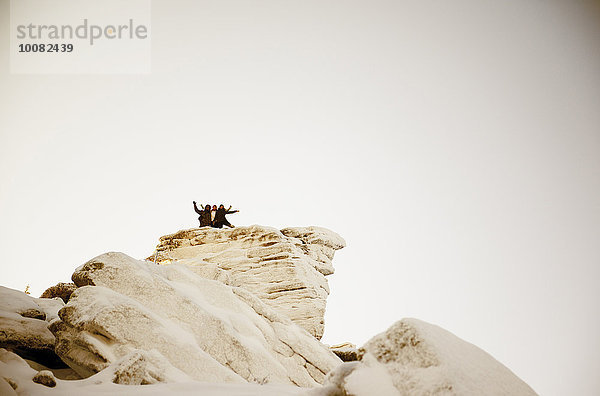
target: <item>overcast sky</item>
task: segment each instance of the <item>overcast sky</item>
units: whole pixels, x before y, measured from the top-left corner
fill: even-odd
[[[600,395],[600,113],[600,15],[598,2],[513,0],[503,1],[157,1],[152,2],[152,74],[146,75],[9,75],[8,1],[1,0],[0,149],[0,284],[21,290],[30,284],[33,295],[60,281],[69,281],[74,268],[104,251],[121,251],[139,259],[149,256],[161,235],[198,225],[191,201],[231,204],[241,212],[229,217],[234,225],[262,224],[276,227],[318,225],[333,229],[345,238],[349,246],[336,255],[327,310],[325,343],[362,343],[403,317],[413,317],[437,324],[492,354],[543,395]]]

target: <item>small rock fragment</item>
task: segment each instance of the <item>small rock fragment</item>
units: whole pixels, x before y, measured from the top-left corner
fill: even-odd
[[[348,343],[339,344],[335,345],[329,347],[331,351],[339,357],[343,361],[347,362],[360,360],[358,348],[354,344]]]
[[[33,382],[49,387],[55,387],[56,385],[56,380],[53,373],[51,371],[47,370],[42,370],[37,373],[33,378]]]
[[[4,377],[4,380],[10,385],[12,389],[16,390],[18,386],[16,382],[10,378],[8,378]]]

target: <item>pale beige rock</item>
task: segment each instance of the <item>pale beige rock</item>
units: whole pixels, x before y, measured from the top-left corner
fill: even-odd
[[[59,311],[60,320],[52,322],[51,329],[57,338],[56,353],[84,378],[106,368],[136,351],[160,354],[170,365],[193,379],[211,382],[243,382],[293,384],[308,387],[318,385],[326,373],[342,362],[323,345],[284,315],[280,314],[245,289],[229,286],[220,281],[199,277],[186,264],[176,263],[166,266],[160,266],[148,261],[139,261],[120,253],[108,253],[94,258],[74,272],[73,279],[79,287],[72,295],[68,304]],[[161,374],[143,359],[131,357],[132,364],[125,364],[133,382],[159,380]],[[129,381],[129,374],[119,376],[125,382]]]
[[[176,260],[188,264],[200,275],[249,290],[268,305],[291,319],[318,339],[322,337],[324,329],[324,315],[329,288],[325,276],[333,273],[334,269],[331,263],[335,252],[345,246],[344,240],[338,235],[326,229],[318,227],[290,227],[280,231],[274,228],[255,225],[230,229],[201,228],[180,231],[174,234],[161,237],[156,251],[147,260],[166,265]]]
[[[169,375],[173,368],[169,361],[156,351],[149,351],[135,350],[113,365],[113,371],[112,382],[117,384],[132,385],[145,385],[171,381],[180,378],[185,378],[185,374],[179,373],[175,376]]]
[[[23,357],[51,366],[59,366],[63,364],[54,352],[55,338],[48,329],[48,322],[57,317],[57,311],[65,304],[59,299],[41,299],[34,298],[20,291],[0,286],[0,348],[5,348],[18,354]]]
[[[484,351],[437,326],[414,319],[403,319],[393,325],[386,331],[372,338],[359,351],[360,362],[345,362],[327,375],[324,390],[329,390],[323,396],[351,394],[357,396],[383,395],[398,396],[427,395],[436,396],[474,396],[485,395],[508,396],[516,395],[525,396],[537,395],[530,387],[507,368]]]

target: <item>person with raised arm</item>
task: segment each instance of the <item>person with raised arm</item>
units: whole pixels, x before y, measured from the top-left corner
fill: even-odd
[[[202,227],[211,226],[212,224],[211,212],[211,208],[210,204],[205,205],[201,210],[198,209],[196,201],[193,201],[194,206],[194,210],[200,215],[198,218],[200,223],[200,227]]]
[[[226,216],[227,214],[231,214],[239,212],[239,210],[231,210],[232,206],[231,206],[227,209],[226,210],[223,204],[221,204],[217,210],[213,224],[213,227],[217,228],[221,228],[225,225],[231,228],[235,227],[227,220]]]

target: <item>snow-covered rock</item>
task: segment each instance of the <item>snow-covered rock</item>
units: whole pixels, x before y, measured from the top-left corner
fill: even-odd
[[[188,230],[162,237],[156,253],[143,262],[120,253],[108,253],[97,257],[76,269],[72,277],[74,284],[61,284],[49,289],[44,295],[62,297],[36,299],[18,291],[0,287],[0,394],[72,395],[89,394],[202,394],[216,396],[260,395],[265,396],[414,396],[536,395],[534,391],[507,368],[481,349],[436,326],[414,319],[401,320],[359,348],[349,343],[327,347],[317,340],[323,332],[323,317],[328,290],[326,276],[334,272],[331,262],[335,251],[345,246],[343,239],[328,230],[316,227],[276,229],[256,226],[222,230],[208,228]],[[72,368],[50,367],[49,361],[59,357]]]
[[[396,323],[385,332],[374,337],[360,349],[361,361],[342,364],[328,375],[320,395],[352,394],[356,396],[385,395],[393,396],[426,395],[462,396],[495,395],[515,395],[524,396],[537,394],[530,387],[507,368],[487,353],[474,345],[462,340],[451,333],[437,326],[414,319],[404,319]]]
[[[60,320],[52,322],[50,328],[57,338],[56,352],[65,362],[82,376],[87,377],[132,354],[138,352],[153,356],[151,365],[143,363],[141,378],[159,378],[154,372],[165,372],[169,365],[196,380],[215,382],[246,382],[290,384],[307,387],[316,386],[324,380],[325,374],[342,362],[306,331],[244,289],[227,285],[220,281],[205,278],[196,274],[185,264],[179,263],[163,266],[147,261],[139,261],[120,253],[107,253],[93,259],[77,269],[71,278],[79,287],[71,296],[68,304],[59,311]],[[140,366],[139,359],[131,358],[134,367]]]
[[[48,322],[56,318],[58,310],[65,304],[59,299],[41,299],[34,298],[20,291],[0,286],[0,347],[13,351],[26,358],[51,366],[61,365],[62,363],[54,353],[55,338],[48,329]]]
[[[294,227],[278,230],[274,228],[255,225],[230,229],[201,228],[185,230],[161,237],[156,250],[147,260],[163,264],[168,264],[174,261],[183,262],[191,266],[199,275],[248,290],[272,308],[288,317],[318,339],[322,337],[324,329],[324,316],[329,287],[325,276],[333,273],[334,269],[331,263],[335,252],[345,246],[345,241],[337,234],[324,228],[316,227]]]
[[[46,386],[51,388],[56,386],[56,379],[54,375],[51,371],[47,370],[42,370],[37,373],[32,379],[33,382]]]
[[[64,380],[48,372],[33,369],[19,356],[4,349],[0,348],[0,395],[4,396],[15,395],[34,395],[38,396],[51,395],[67,396],[94,395],[140,395],[155,396],[172,395],[243,396],[291,396],[302,395],[307,396],[310,392],[304,388],[288,385],[262,385],[246,383],[237,384],[229,383],[210,383],[191,380],[188,376],[172,367],[157,370],[155,356],[137,351],[112,364],[102,371],[86,379],[72,380]],[[157,375],[169,377],[169,381],[152,382],[152,379]],[[47,382],[56,386],[50,387],[35,381],[53,379]]]
[[[112,379],[113,383],[129,385],[143,385],[154,384],[162,382],[173,382],[192,379],[181,371],[177,369],[161,354],[155,350],[148,351],[140,350],[134,350],[111,366],[111,370],[113,374]]]
[[[374,395],[381,396],[429,396],[440,395],[449,396],[454,394],[422,393],[414,393],[400,394],[393,384],[392,377],[383,365],[370,356],[366,356],[363,362],[351,361],[353,362],[345,362],[327,375],[323,387],[310,394],[310,396],[370,396]]]

